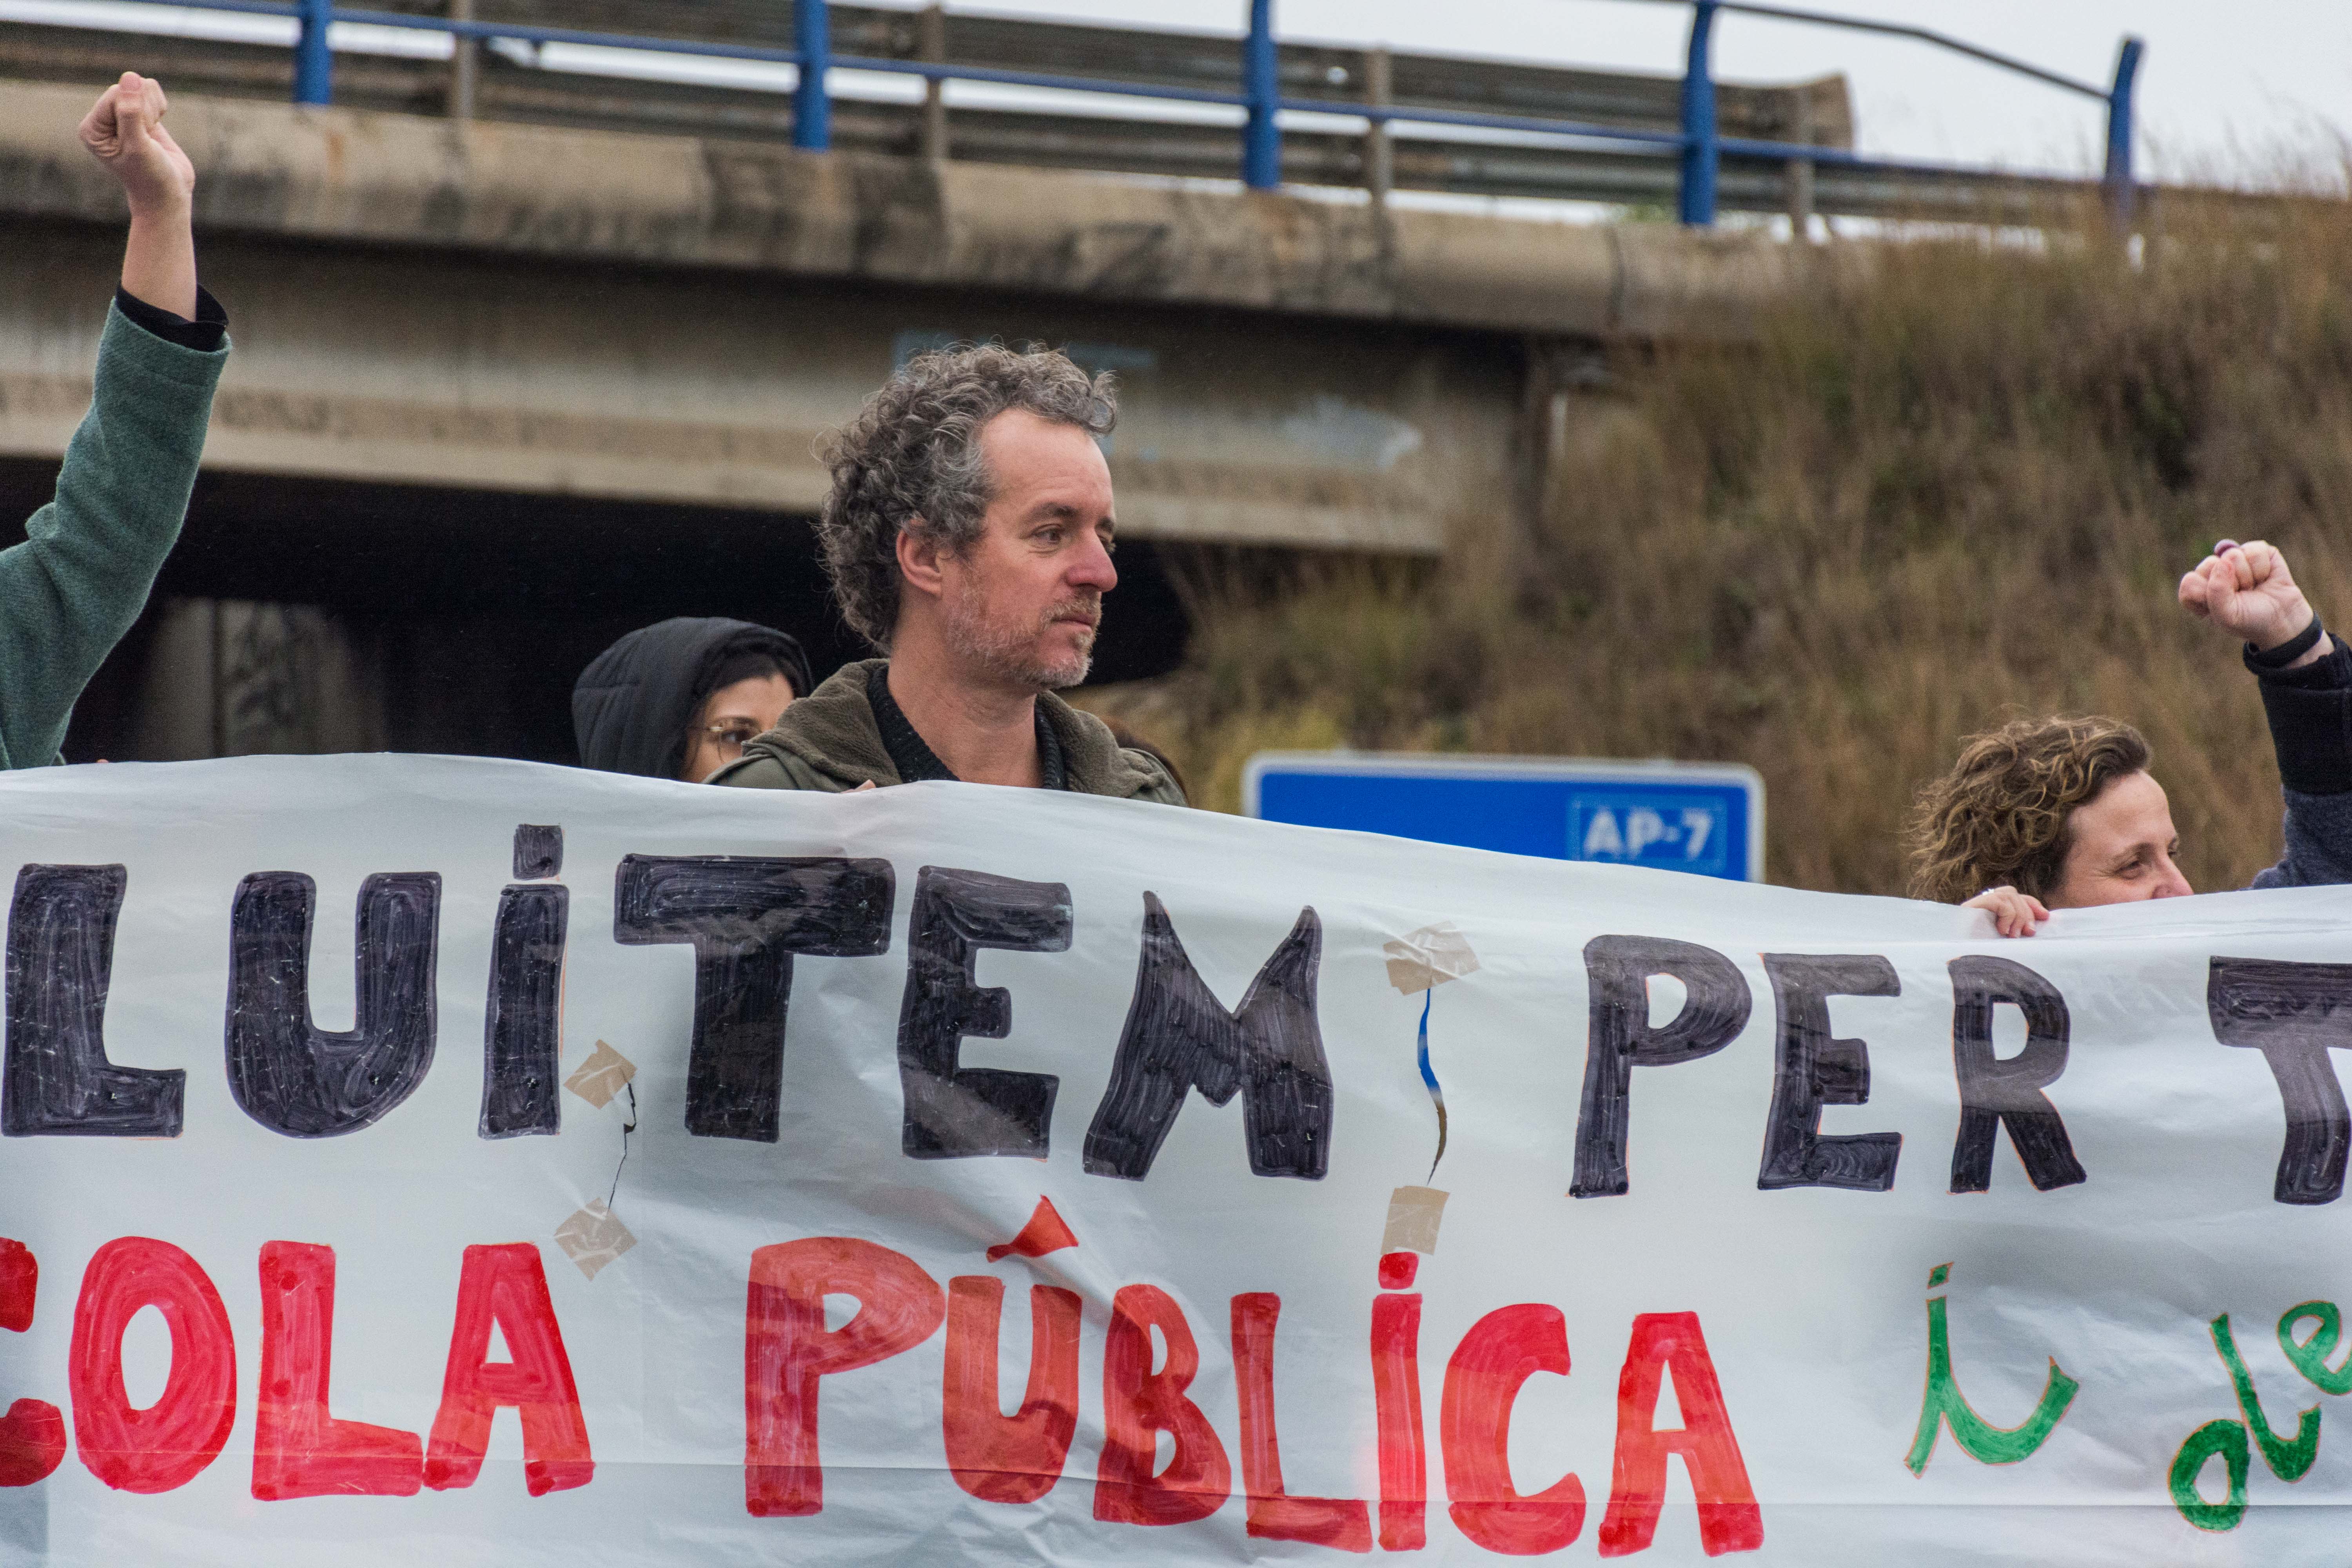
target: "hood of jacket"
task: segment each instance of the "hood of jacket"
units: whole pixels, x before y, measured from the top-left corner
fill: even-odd
[[[775,658],[797,693],[807,693],[811,683],[805,658],[796,639],[774,628],[722,617],[675,617],[626,634],[593,660],[575,683],[572,702],[580,763],[593,770],[676,779],[685,756],[685,733],[720,665],[737,654],[767,653]]]

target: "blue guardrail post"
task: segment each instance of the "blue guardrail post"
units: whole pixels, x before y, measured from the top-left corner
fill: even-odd
[[[1272,190],[1280,184],[1280,144],[1276,106],[1279,98],[1276,48],[1273,28],[1273,0],[1251,0],[1249,28],[1243,53],[1243,89],[1248,104],[1248,119],[1244,129],[1242,174],[1244,184],[1252,189]]]
[[[827,79],[831,54],[827,0],[794,0],[795,47],[800,56],[799,80],[795,92],[793,145],[803,150],[824,151],[830,146],[830,111]]]
[[[1696,0],[1689,36],[1686,70],[1682,86],[1681,112],[1682,146],[1679,187],[1679,220],[1686,226],[1708,226],[1716,221],[1719,153],[1715,89],[1711,76],[1711,34],[1717,9],[1716,0]]]
[[[329,37],[333,7],[331,0],[299,0],[299,31],[295,48],[293,101],[304,104],[330,104],[332,100],[332,59]]]
[[[2108,103],[2107,138],[2104,181],[2111,219],[2118,228],[2127,225],[2133,217],[2137,194],[2133,163],[2135,122],[2134,98],[2137,72],[2144,48],[2142,39],[2128,36],[2122,41]]]

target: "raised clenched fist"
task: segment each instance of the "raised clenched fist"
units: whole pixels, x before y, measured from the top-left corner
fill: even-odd
[[[192,163],[162,123],[168,104],[160,82],[128,72],[102,94],[79,128],[79,138],[96,158],[115,174],[126,191],[134,216],[184,211],[189,205],[195,179]]]
[[[2179,601],[2189,613],[2263,650],[2280,646],[2303,632],[2315,617],[2280,551],[2262,541],[2241,544],[2225,540],[2179,583]],[[2324,645],[2315,654],[2326,653]]]

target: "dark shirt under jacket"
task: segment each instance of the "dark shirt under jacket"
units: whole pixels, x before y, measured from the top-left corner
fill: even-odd
[[[152,334],[180,347],[208,353],[218,352],[225,339],[227,318],[224,307],[200,284],[197,292],[197,314],[194,321],[145,302],[119,288],[115,298],[118,308],[132,323]]]
[[[882,742],[902,782],[956,781],[957,777],[920,736],[887,689],[887,664],[877,664],[868,675],[866,694],[876,718]],[[1066,771],[1060,741],[1041,710],[1034,715],[1042,787],[1052,790],[1067,790]]]

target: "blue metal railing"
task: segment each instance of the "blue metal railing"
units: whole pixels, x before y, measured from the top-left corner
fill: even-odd
[[[1723,141],[1717,137],[1709,55],[1715,13],[1724,11],[1905,37],[1929,44],[2105,103],[2107,110],[2107,136],[2103,184],[2111,215],[2118,224],[2128,222],[2136,205],[2137,190],[2133,176],[2134,101],[2137,70],[2145,45],[2136,37],[2123,39],[2112,86],[2105,89],[1927,28],[1740,0],[1687,0],[1695,5],[1682,98],[1682,166],[1679,214],[1685,224],[1706,225],[1714,222],[1717,172],[1722,152],[1788,156],[1787,144]],[[1875,159],[1876,167],[1924,167]],[[1812,163],[1853,162],[1813,154]]]
[[[1272,0],[1251,0],[1249,24],[1243,52],[1244,90],[1248,108],[1243,162],[1243,180],[1252,189],[1273,189],[1280,184],[1279,87]]]
[[[2109,202],[2118,222],[2126,224],[2133,215],[2137,192],[2133,172],[2134,97],[2136,77],[2144,46],[2139,38],[2126,37],[2120,48],[2114,81],[2108,99],[2109,106],[2105,178]]]
[[[795,65],[802,73],[795,93],[793,143],[820,152],[832,142],[828,71],[842,69],[1236,107],[1245,110],[1241,175],[1253,190],[1279,186],[1281,153],[1279,116],[1286,112],[1346,116],[1379,125],[1401,122],[1454,126],[1653,145],[1679,154],[1679,219],[1696,227],[1715,223],[1720,159],[1727,154],[1871,171],[1996,175],[2000,171],[1873,156],[1805,143],[1722,137],[1718,132],[1710,50],[1717,15],[1728,12],[1909,37],[2105,102],[2107,131],[2103,184],[2110,214],[2118,224],[2128,222],[2136,205],[2133,158],[2135,82],[2144,46],[2137,37],[2123,39],[2112,86],[2102,88],[1928,29],[1738,0],[1664,0],[1692,6],[1678,131],[1653,131],[1510,115],[1288,97],[1280,94],[1272,0],[1251,0],[1237,92],[934,62],[834,55],[826,0],[794,0],[795,47],[789,49],[419,16],[337,5],[334,0],[169,0],[193,8],[290,17],[297,22],[293,100],[311,105],[333,101],[330,27],[337,22],[442,33],[463,40],[504,38]]]
[[[831,143],[830,98],[827,87],[827,71],[831,58],[829,12],[825,0],[794,0],[795,37],[801,81],[794,101],[794,146],[809,150],[825,150]]]
[[[1711,72],[1712,30],[1718,6],[1715,0],[1696,0],[1687,40],[1686,61],[1681,93],[1681,145],[1678,214],[1684,225],[1711,226],[1717,215],[1717,189],[1721,148],[1717,126],[1716,95]]]
[[[296,46],[293,98],[297,103],[325,104],[331,101],[332,64],[329,30],[332,15],[332,0],[299,0],[300,25]]]

